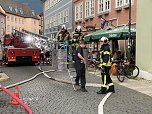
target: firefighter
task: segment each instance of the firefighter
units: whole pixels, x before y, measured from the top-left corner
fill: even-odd
[[[57,37],[58,42],[62,42],[69,41],[70,37],[70,35],[65,25],[62,25],[61,30],[58,34]]]
[[[75,85],[78,85],[79,87],[79,79],[81,82],[81,91],[83,92],[87,92],[86,88],[85,87],[86,82],[85,71],[85,67],[86,61],[83,54],[83,48],[87,47],[86,46],[86,42],[82,40],[81,42],[80,40],[80,44],[76,51],[75,55],[76,67],[76,75],[77,73],[75,81]]]
[[[106,37],[102,37],[100,40],[101,44],[100,55],[100,59],[101,75],[103,84],[101,86],[101,90],[96,93],[99,94],[106,94],[108,92],[113,92],[113,93],[115,92],[114,87],[114,85],[112,81],[110,76],[111,62],[111,54],[108,38]]]
[[[70,44],[72,48],[72,51],[73,59],[74,61],[74,56],[75,52],[79,45],[79,42],[85,39],[84,38],[84,37],[82,33],[81,26],[77,26],[77,28],[76,28],[74,33],[73,34],[71,39],[70,40]]]

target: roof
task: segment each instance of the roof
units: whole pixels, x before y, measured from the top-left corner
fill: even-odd
[[[1,6],[0,7],[0,14],[4,15],[5,17],[6,15],[6,14],[4,10],[3,10]]]
[[[0,0],[0,4],[1,6],[5,11],[5,12],[9,13],[23,17],[28,18],[32,18],[37,19],[37,15],[36,17],[34,10],[31,9],[30,6],[26,5],[28,4],[23,4],[18,2],[14,0]]]

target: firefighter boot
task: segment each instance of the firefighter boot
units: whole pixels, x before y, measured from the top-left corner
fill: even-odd
[[[109,87],[109,88],[107,92],[110,92],[115,93],[114,85],[110,86]]]
[[[98,91],[97,94],[106,94],[107,92],[107,88],[105,87],[101,87],[101,90]]]

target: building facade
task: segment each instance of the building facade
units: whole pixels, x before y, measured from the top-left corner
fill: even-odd
[[[73,24],[73,12],[72,5],[73,7],[72,3],[73,4],[72,0],[40,0],[43,2],[43,6],[44,22],[44,35],[49,36],[47,37],[55,38],[56,36],[56,35],[60,29],[63,24],[66,25],[67,28],[70,33],[72,33],[73,29],[72,26],[73,28],[72,22]]]
[[[24,29],[28,31],[30,31],[38,34],[39,32],[39,21],[33,10],[26,4],[22,4],[17,2],[13,0],[0,0],[0,4],[6,13],[6,29],[5,33],[7,34],[11,34],[13,31],[13,29],[21,30]]]
[[[107,22],[104,28],[105,29],[110,29],[121,26],[126,25],[128,24],[129,6],[129,0],[74,0],[74,27],[75,29],[77,25],[81,25],[85,32],[85,28],[88,32],[90,31],[86,29],[92,26],[96,27],[95,28],[95,30],[101,29],[101,25],[102,19],[105,19]],[[136,22],[136,10],[137,2],[136,0],[132,0],[132,26],[134,26],[135,28]],[[91,28],[90,30],[92,30]]]
[[[88,34],[97,31],[95,30],[103,29],[107,30],[122,26],[127,25],[128,25],[129,15],[129,0],[74,0],[74,28],[75,28],[79,25],[81,26],[84,33],[84,34]],[[132,12],[131,19],[132,17],[131,24],[132,22],[132,27],[136,28],[136,10],[137,0],[132,0]],[[117,42],[113,42],[112,46],[117,45],[117,50],[124,50],[124,43],[123,41],[119,41]],[[105,21],[106,20],[104,28],[102,23],[104,23]],[[95,47],[92,48],[97,48],[97,46]]]
[[[152,54],[152,24],[151,19],[152,21],[152,15],[149,14],[148,11],[149,13],[152,9],[152,2],[151,0],[147,0],[143,1],[144,0],[138,0],[137,3],[137,38],[136,42],[137,46],[136,49],[137,47],[136,55],[137,61],[137,65],[140,69],[140,76],[144,77],[142,78],[151,79],[152,81],[152,60],[151,62]]]
[[[39,34],[42,35],[43,35],[43,13],[41,13],[38,15],[39,23]]]
[[[6,24],[6,14],[2,7],[0,5],[0,40],[2,38],[5,32]]]

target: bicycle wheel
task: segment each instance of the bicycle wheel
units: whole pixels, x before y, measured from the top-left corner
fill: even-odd
[[[130,64],[128,68],[127,75],[126,76],[130,79],[135,79],[139,74],[139,69],[136,65],[132,64]]]
[[[123,71],[123,69],[119,69],[117,70],[118,74],[117,72],[117,78],[120,82],[124,82],[125,78]]]

